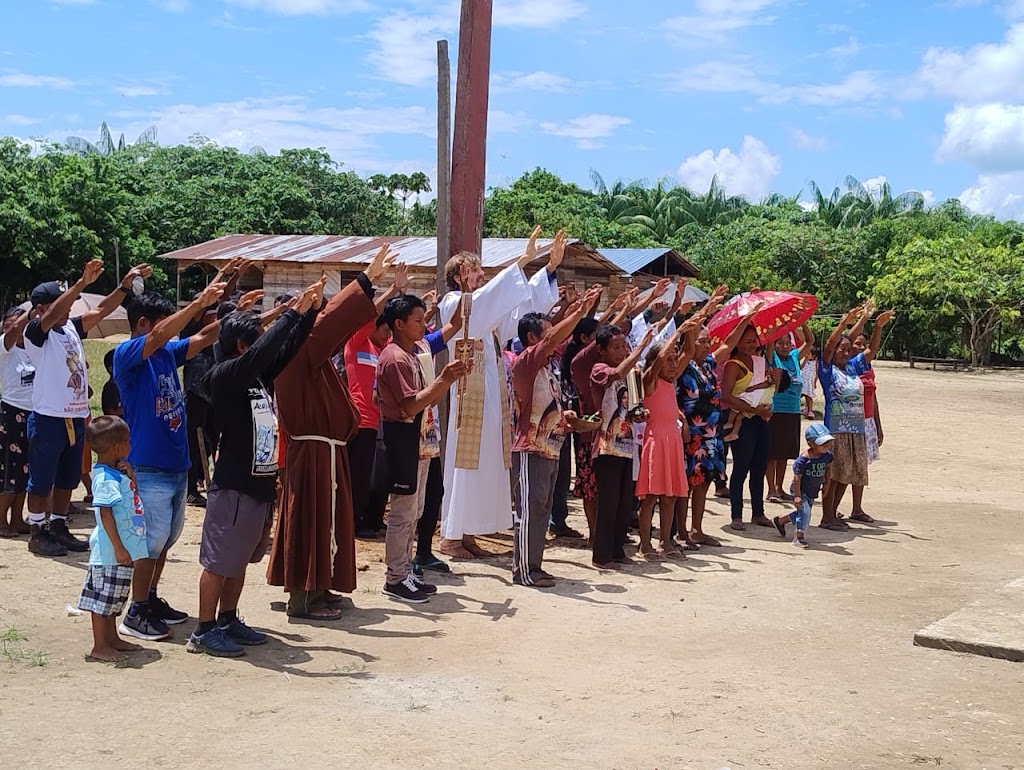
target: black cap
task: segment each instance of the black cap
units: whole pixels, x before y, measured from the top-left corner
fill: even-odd
[[[30,295],[30,301],[33,307],[40,305],[47,305],[51,304],[59,298],[64,293],[57,281],[51,281],[40,284],[33,289]]]

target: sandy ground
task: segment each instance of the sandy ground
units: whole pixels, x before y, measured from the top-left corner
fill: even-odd
[[[89,618],[66,616],[64,605],[75,601],[83,575],[82,560],[32,558],[22,542],[0,542],[0,631],[24,639],[0,642],[0,731],[5,767],[184,767],[209,762],[221,767],[412,767],[773,768],[1024,767],[1024,665],[913,647],[914,632],[1024,572],[1024,493],[1018,437],[1024,405],[1024,375],[935,373],[882,364],[878,376],[887,437],[883,461],[873,467],[867,509],[886,524],[838,534],[814,529],[812,550],[801,553],[768,531],[724,532],[728,547],[693,554],[684,564],[641,564],[621,574],[595,572],[585,551],[552,545],[545,566],[563,579],[547,592],[512,586],[507,556],[460,566],[429,605],[411,607],[387,601],[379,593],[383,572],[378,547],[362,548],[369,565],[343,621],[333,626],[287,622],[280,592],[264,585],[262,569],[255,569],[242,606],[247,621],[272,633],[272,642],[235,661],[188,655],[182,647],[191,622],[169,643],[153,643],[126,668],[87,663]],[[173,553],[162,593],[183,608],[195,610],[200,513],[191,510],[186,534]],[[728,521],[724,504],[715,502],[708,531],[717,533]]]

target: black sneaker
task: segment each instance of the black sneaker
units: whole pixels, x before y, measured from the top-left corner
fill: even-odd
[[[779,532],[781,537],[785,538],[787,537],[786,528],[785,524],[781,522],[781,517],[775,516],[772,520],[774,525]]]
[[[426,603],[430,598],[414,581],[412,575],[408,575],[403,581],[393,584],[386,583],[382,589],[382,594],[397,600],[413,604],[417,604]]]
[[[186,501],[188,505],[203,508],[207,508],[207,500],[204,496],[197,492],[192,492],[187,495]]]
[[[438,589],[435,585],[429,584],[424,581],[418,576],[413,573],[411,577],[414,583],[420,591],[428,596],[436,595]]]
[[[48,525],[49,533],[54,540],[71,552],[85,552],[89,550],[89,545],[88,541],[78,539],[69,531],[66,521],[58,519],[56,520],[51,520]]]
[[[147,641],[154,641],[163,640],[171,637],[172,633],[164,621],[147,610],[137,611],[134,615],[130,612],[126,614],[118,629],[120,633]]]
[[[159,597],[149,599],[148,604],[150,613],[155,617],[161,620],[168,625],[177,625],[185,622],[189,617],[188,613],[176,610],[169,605],[167,601]]]
[[[67,548],[56,540],[45,525],[30,525],[30,539],[28,543],[28,549],[33,553],[37,555],[51,557],[63,556],[67,554]]]

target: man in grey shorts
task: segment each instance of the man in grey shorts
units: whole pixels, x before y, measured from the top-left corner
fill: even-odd
[[[264,333],[260,317],[255,312],[234,312],[222,319],[219,340],[224,359],[208,372],[206,385],[220,432],[220,448],[209,493],[200,551],[200,565],[204,568],[200,579],[199,622],[185,647],[190,652],[201,652],[220,657],[239,657],[247,646],[266,644],[267,637],[242,622],[237,610],[247,565],[259,562],[269,549],[278,471],[278,429],[271,392],[273,381],[307,339],[321,303],[323,281],[310,286]]]

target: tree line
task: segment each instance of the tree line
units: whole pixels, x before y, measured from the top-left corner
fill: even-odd
[[[886,183],[873,190],[851,177],[827,195],[811,181],[809,206],[797,196],[771,195],[755,203],[727,194],[715,180],[700,193],[665,181],[607,182],[595,172],[588,190],[539,168],[502,187],[489,189],[484,208],[485,237],[527,237],[537,224],[549,235],[560,228],[596,247],[675,247],[702,270],[702,284],[808,291],[818,296],[824,313],[839,313],[869,296],[899,311],[886,345],[894,355],[970,357],[975,364],[1023,357],[1021,311],[1024,307],[1024,227],[973,214],[953,199],[928,209],[919,193],[894,194]],[[10,138],[0,139],[0,269],[5,277],[0,295],[4,305],[23,297],[35,283],[57,276],[72,277],[89,258],[120,259],[123,270],[144,260],[154,264],[153,288],[171,292],[174,265],[161,265],[155,256],[230,233],[377,235],[433,235],[437,206],[420,200],[431,188],[425,173],[358,176],[321,150],[307,149],[243,153],[195,135],[187,145],[166,147],[155,144],[155,133],[147,132],[136,143],[114,142],[107,129],[96,144],[71,137],[68,143],[33,147]]]

